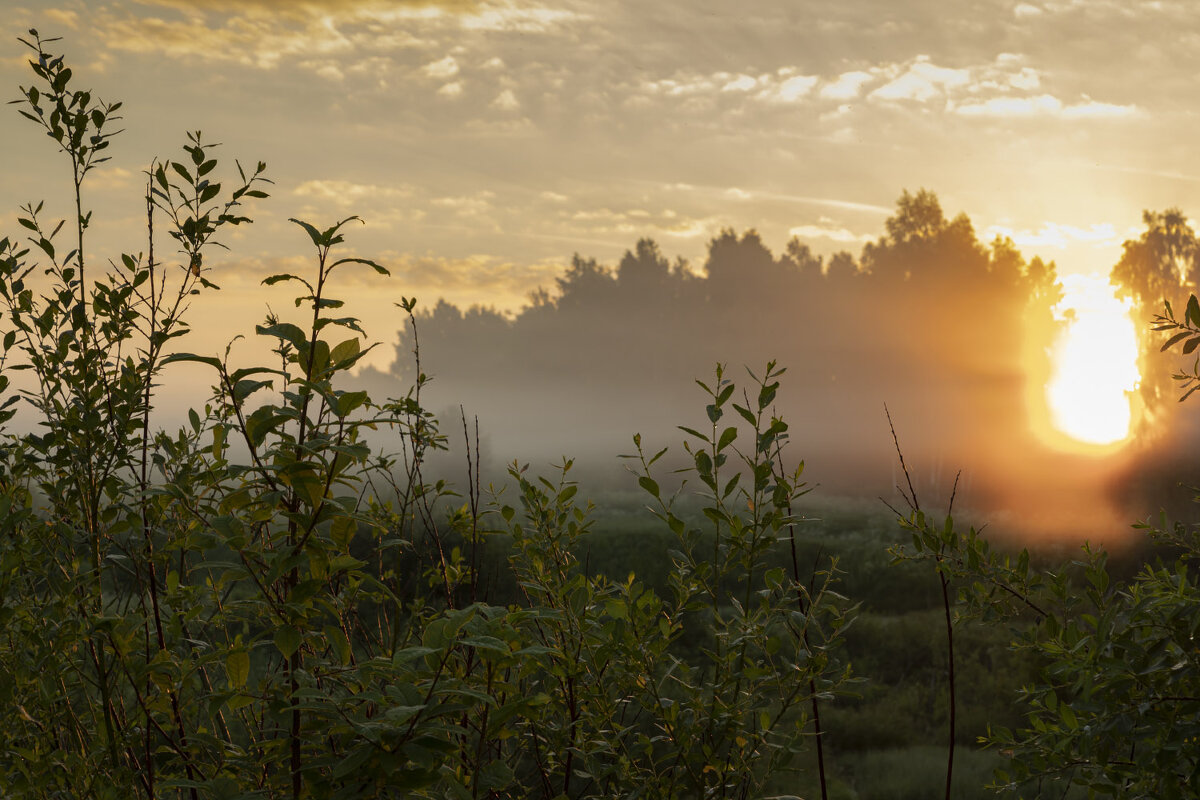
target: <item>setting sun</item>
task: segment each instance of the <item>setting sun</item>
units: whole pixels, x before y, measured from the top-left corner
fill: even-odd
[[[1065,324],[1052,352],[1052,370],[1045,392],[1052,423],[1057,430],[1077,441],[1093,445],[1111,445],[1129,437],[1132,421],[1131,394],[1139,380],[1137,361],[1138,350],[1135,327],[1129,315],[1129,304],[1116,298],[1107,278],[1097,275],[1070,275],[1063,278],[1064,298],[1054,311]]]

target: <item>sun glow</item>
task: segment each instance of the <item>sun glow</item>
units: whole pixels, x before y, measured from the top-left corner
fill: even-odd
[[[1063,321],[1064,327],[1053,347],[1051,375],[1044,389],[1052,426],[1074,440],[1090,445],[1113,445],[1129,438],[1132,422],[1132,395],[1140,378],[1137,365],[1138,349],[1136,330],[1129,313],[1129,303],[1116,298],[1106,277],[1094,275],[1070,275],[1063,278],[1064,298],[1055,309],[1056,316]]]

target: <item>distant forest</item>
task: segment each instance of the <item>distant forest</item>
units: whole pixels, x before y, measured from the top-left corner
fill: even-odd
[[[935,193],[902,193],[881,237],[865,245],[858,257],[844,251],[824,260],[794,237],[777,256],[755,231],[724,230],[710,242],[702,274],[681,260],[671,261],[654,241],[642,238],[613,268],[577,254],[552,289],[540,288],[514,317],[480,305],[463,310],[442,300],[416,314],[423,371],[435,377],[426,398],[436,411],[461,402],[478,417],[490,450],[497,458],[547,459],[566,454],[597,457],[602,464],[627,445],[635,430],[673,444],[672,427],[684,411],[703,422],[703,406],[693,380],[711,377],[714,361],[757,370],[770,358],[789,368],[780,397],[793,430],[795,457],[808,458],[814,479],[833,491],[876,494],[893,484],[891,443],[883,408],[887,403],[929,489],[948,493],[958,469],[972,507],[1026,511],[1017,494],[1071,490],[1057,473],[1075,468],[1047,449],[1030,429],[1029,415],[1050,372],[1049,350],[1059,326],[1051,312],[1063,293],[1053,262],[1025,258],[1007,237],[982,243],[965,213],[948,219]],[[1163,302],[1195,292],[1200,246],[1181,211],[1146,213],[1143,236],[1128,243],[1111,276],[1121,295],[1133,298],[1146,360],[1159,349],[1147,326]],[[1175,402],[1165,355],[1143,366],[1143,399],[1160,433]],[[406,328],[400,336],[394,379],[412,380],[413,330]]]

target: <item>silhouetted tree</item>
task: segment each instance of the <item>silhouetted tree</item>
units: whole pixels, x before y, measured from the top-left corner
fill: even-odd
[[[997,447],[1024,435],[1026,328],[1035,311],[1044,322],[1058,298],[1053,266],[1036,260],[1028,265],[1009,239],[982,245],[965,214],[947,219],[934,192],[903,193],[880,238],[864,247],[860,262],[844,251],[824,260],[796,237],[776,257],[755,230],[724,229],[710,241],[702,275],[693,274],[681,260],[672,264],[653,239],[641,238],[613,268],[577,254],[556,282],[556,291],[539,290],[515,317],[453,315],[440,304],[417,320],[432,327],[429,369],[449,395],[466,397],[481,374],[491,382],[484,401],[515,410],[536,402],[530,412],[549,443],[578,433],[579,409],[587,407],[587,434],[608,435],[616,451],[629,429],[631,414],[650,423],[686,401],[686,389],[716,361],[747,365],[777,358],[804,387],[793,394],[804,419],[795,429],[814,450],[827,445],[841,458],[886,462],[885,439],[863,434],[886,400],[912,407],[906,423],[933,431],[929,446],[943,456],[983,461],[987,455],[970,450],[985,427]],[[457,352],[438,352],[436,344],[453,341]]]
[[[1143,221],[1146,227],[1138,239],[1124,242],[1122,257],[1111,271],[1110,280],[1117,289],[1117,296],[1132,299],[1134,320],[1139,330],[1146,330],[1156,314],[1162,313],[1164,300],[1175,304],[1197,290],[1197,280],[1200,276],[1200,243],[1182,211],[1176,207],[1162,212],[1143,211]],[[1155,364],[1159,343],[1142,336],[1140,347],[1141,396],[1147,410],[1146,423],[1162,415],[1171,404],[1163,401],[1173,400],[1170,371]]]
[[[1124,242],[1122,258],[1111,271],[1111,282],[1118,287],[1118,296],[1131,297],[1138,306],[1149,304],[1157,314],[1163,301],[1188,296],[1183,287],[1194,286],[1198,275],[1197,260],[1200,250],[1195,233],[1181,210],[1173,208],[1161,213],[1143,211],[1143,219],[1146,229],[1138,239]]]

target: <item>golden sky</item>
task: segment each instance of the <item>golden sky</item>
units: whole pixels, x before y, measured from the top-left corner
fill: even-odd
[[[368,223],[350,233],[354,249],[393,268],[391,283],[365,277],[352,288],[373,338],[394,341],[393,301],[403,295],[514,308],[538,285],[550,286],[575,251],[611,264],[645,235],[700,268],[708,241],[725,226],[756,228],[777,253],[794,234],[820,253],[851,250],[883,234],[883,224],[902,189],[932,188],[948,213],[967,212],[982,239],[1008,234],[1026,254],[1056,260],[1063,272],[1106,272],[1119,256],[1121,242],[1140,231],[1142,208],[1198,207],[1200,172],[1193,152],[1199,103],[1193,77],[1200,69],[1200,3],[1160,0],[742,2],[719,0],[468,2],[313,0],[124,0],[31,3],[0,0],[0,80],[12,98],[31,78],[18,37],[29,27],[58,36],[79,81],[106,100],[124,100],[125,129],[84,198],[96,211],[94,247],[109,257],[144,249],[139,175],[152,157],[176,155],[187,131],[199,128],[231,158],[268,162],[274,196],[252,211],[259,223],[230,239],[225,272],[214,274],[230,336],[256,321],[233,325],[234,310],[262,308],[257,278],[308,255],[303,234],[285,220],[293,215],[323,225],[356,213]],[[0,207],[11,224],[18,204],[46,196],[59,216],[66,168],[36,129],[10,109],[0,112],[3,158]]]

